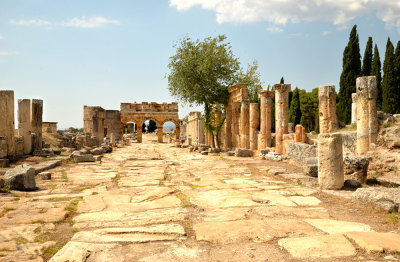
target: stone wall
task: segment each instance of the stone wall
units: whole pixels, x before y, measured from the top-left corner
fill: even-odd
[[[105,110],[104,117],[104,125],[105,135],[109,138],[111,138],[111,134],[114,134],[115,139],[119,140],[121,137],[121,118],[120,111],[118,110]]]
[[[104,111],[105,111],[102,107],[96,106],[86,106],[85,104],[84,109],[84,133],[96,137],[98,144],[102,144],[104,137]]]
[[[57,132],[57,124],[59,123],[55,122],[43,122],[42,125],[42,132],[45,133],[49,133],[56,134]]]
[[[301,164],[305,163],[305,162],[307,158],[316,157],[318,156],[317,146],[304,143],[301,143],[293,142],[289,144],[288,152],[288,156],[294,160],[298,163]]]
[[[190,112],[188,117],[186,130],[187,129],[186,135],[186,139],[188,144],[195,144],[197,138],[199,144],[204,144],[205,142],[204,126],[203,121],[201,114],[201,112]]]

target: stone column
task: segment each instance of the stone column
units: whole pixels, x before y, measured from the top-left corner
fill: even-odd
[[[8,90],[0,90],[0,136],[3,136],[7,137],[7,156],[13,156],[15,151],[14,142],[14,91]]]
[[[241,103],[239,102],[235,102],[233,103],[232,104],[232,123],[231,127],[232,135],[232,147],[240,147],[238,139],[239,131],[240,113],[240,109]]]
[[[31,114],[31,103],[30,99],[19,99],[18,102],[18,134],[23,137],[23,145],[24,143],[23,150],[25,155],[30,154],[32,151],[31,130],[31,122],[30,124],[31,118],[30,120]]]
[[[164,127],[161,126],[157,127],[158,143],[163,143],[163,128]]]
[[[249,149],[250,145],[249,140],[249,99],[244,99],[246,100],[242,100],[241,104],[240,117],[240,147],[243,148]]]
[[[376,104],[377,95],[377,91],[376,76],[368,76],[366,77],[359,77],[356,79],[357,101],[357,154],[365,154],[369,149],[371,143],[376,143],[378,132],[378,126]]]
[[[138,143],[142,143],[142,130],[143,122],[139,122],[137,128],[137,141]]]
[[[112,146],[115,146],[116,144],[115,134],[113,133],[111,133],[110,138],[110,142]]]
[[[282,155],[283,151],[283,135],[288,133],[288,116],[289,111],[288,94],[291,90],[291,84],[274,84],[275,94],[275,114],[276,144],[276,152]]]
[[[8,140],[6,136],[0,136],[0,160],[3,159],[7,158],[8,154]]]
[[[356,93],[352,93],[352,109],[351,120],[351,124],[356,124],[357,122],[357,95]]]
[[[295,142],[302,142],[302,138],[303,136],[302,132],[303,130],[301,125],[296,125],[295,130]]]
[[[175,137],[176,141],[179,141],[180,137],[180,125],[179,123],[175,123],[176,128],[175,133]]]
[[[260,125],[260,149],[264,149],[271,146],[271,115],[272,99],[274,95],[274,91],[261,90],[263,91],[260,91],[261,96],[261,100]]]
[[[232,108],[230,103],[229,103],[226,109],[225,122],[225,128],[224,145],[224,149],[231,148],[232,146]]]
[[[341,189],[344,184],[343,155],[342,144],[342,136],[337,133],[325,133],[319,135],[318,142],[318,182],[321,189]]]
[[[42,125],[43,105],[43,100],[37,99],[32,99],[31,121],[31,132],[35,133],[35,138],[33,142],[33,151],[38,150],[42,150]]]
[[[258,137],[259,117],[259,104],[257,103],[250,103],[250,136],[249,134],[250,142],[250,149],[253,150],[257,150],[258,141]]]
[[[337,118],[336,113],[336,95],[334,86],[319,86],[319,113],[320,129],[320,133],[330,133],[334,130],[338,128]]]

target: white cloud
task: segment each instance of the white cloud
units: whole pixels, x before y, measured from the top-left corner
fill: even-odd
[[[117,25],[121,23],[117,20],[112,20],[101,17],[93,17],[89,18],[83,17],[80,18],[77,17],[70,19],[67,21],[61,23],[62,26],[72,27],[89,28],[93,28],[100,27],[107,24],[112,24]]]
[[[283,32],[283,29],[279,27],[273,26],[271,26],[267,28],[267,31],[274,33],[278,33]]]
[[[397,27],[400,34],[400,4],[398,0],[169,0],[169,5],[176,8],[180,11],[184,11],[194,7],[199,7],[208,10],[213,10],[216,14],[216,19],[218,23],[230,22],[237,23],[243,23],[259,21],[267,21],[280,26],[285,26],[288,22],[297,23],[301,21],[311,21],[324,20],[332,23],[340,29],[345,28],[348,23],[355,18],[371,12],[375,11],[378,18],[385,22],[388,27]]]
[[[8,52],[0,51],[0,56],[16,55],[19,53],[16,52]]]
[[[52,23],[48,21],[38,19],[22,20],[16,20],[12,19],[8,22],[11,24],[15,25],[30,26],[44,26],[51,27],[52,25]]]
[[[4,39],[2,35],[0,33],[0,40],[3,40]]]
[[[71,27],[86,28],[97,28],[109,24],[117,25],[121,23],[117,20],[113,20],[98,16],[94,17],[87,18],[83,16],[82,18],[76,17],[72,18],[62,22],[58,23],[37,19],[23,20],[15,20],[13,19],[8,22],[13,25],[30,26],[42,26],[46,27],[50,29],[55,26]]]
[[[322,34],[322,36],[326,36],[332,33],[330,32],[332,31],[323,31]]]

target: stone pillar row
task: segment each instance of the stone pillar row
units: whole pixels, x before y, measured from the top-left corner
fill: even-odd
[[[289,97],[288,95],[291,90],[291,84],[274,84],[275,94],[275,114],[276,148],[276,152],[282,155],[283,151],[283,135],[288,133],[288,129],[289,107]]]
[[[14,115],[14,91],[8,90],[0,90],[0,158],[12,158],[16,156],[20,156],[23,154],[30,154],[33,150],[42,150],[42,126],[43,104],[43,100],[37,99],[29,100],[31,99],[18,99],[18,135],[15,139],[14,128],[15,122]],[[34,140],[32,140],[32,134],[34,134]]]
[[[319,86],[319,117],[320,129],[320,133],[330,133],[337,129],[338,125],[336,111],[336,99],[335,86]]]

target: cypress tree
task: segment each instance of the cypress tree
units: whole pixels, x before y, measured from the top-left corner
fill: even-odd
[[[300,123],[301,117],[300,100],[299,91],[299,90],[296,86],[296,88],[293,92],[292,98],[290,106],[289,117],[289,122],[292,123],[293,123],[293,130],[295,126]]]
[[[372,63],[373,56],[373,52],[372,47],[373,49],[373,44],[372,37],[369,37],[367,42],[366,47],[364,54],[362,68],[361,72],[362,76],[369,76],[371,75]]]
[[[387,113],[396,113],[397,109],[398,100],[398,96],[396,78],[395,72],[396,74],[395,64],[394,47],[392,43],[388,37],[386,48],[385,57],[383,66],[383,70],[384,76],[383,74],[382,89],[382,110]]]
[[[377,85],[377,109],[380,110],[382,109],[382,89],[381,85],[382,83],[381,64],[379,52],[377,45],[375,43],[373,59],[372,64],[371,71],[371,75],[376,77]]]
[[[345,49],[343,55],[343,70],[340,77],[340,88],[338,96],[339,97],[338,110],[338,114],[339,120],[346,124],[350,123],[351,119],[351,115],[352,93],[356,92],[356,78],[361,75],[361,58],[359,44],[359,38],[357,32],[357,25],[354,25],[351,31],[348,44]]]
[[[280,84],[284,84],[284,79],[285,78],[281,77]]]
[[[396,113],[399,113],[400,109],[400,71],[400,41],[398,41],[397,44],[395,51],[395,60],[394,58],[395,68],[396,83],[397,93],[397,109]]]

